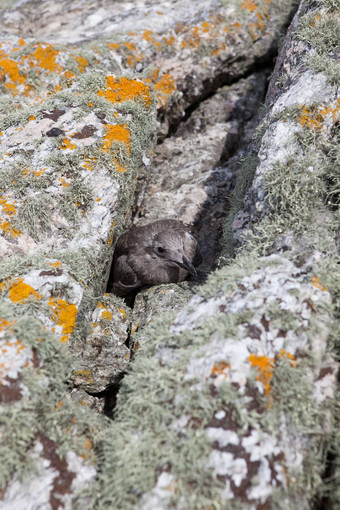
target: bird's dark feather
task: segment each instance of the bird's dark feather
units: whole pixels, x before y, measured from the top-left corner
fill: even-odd
[[[123,296],[144,285],[150,285],[183,281],[188,275],[187,271],[176,264],[176,259],[185,256],[196,268],[202,260],[197,243],[183,223],[176,220],[160,220],[147,225],[133,227],[121,236],[116,244],[114,256],[114,277],[113,292],[118,295]],[[155,240],[159,240],[169,248],[169,253],[173,253],[173,260],[169,259],[163,260],[155,251],[154,246]]]

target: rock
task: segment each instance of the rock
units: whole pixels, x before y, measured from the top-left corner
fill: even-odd
[[[140,201],[135,223],[146,224],[162,217],[178,219],[189,225],[193,225],[193,231],[199,241],[204,263],[199,267],[201,271],[208,272],[216,267],[223,221],[227,213],[229,196],[235,182],[235,175],[238,168],[236,162],[239,158],[252,133],[259,103],[263,99],[266,77],[266,73],[257,73],[231,86],[226,86],[220,89],[210,98],[202,102],[193,112],[187,120],[182,122],[175,134],[156,147],[155,154],[147,186],[143,190],[143,197]]]
[[[334,419],[332,413],[338,367],[330,347],[337,333],[338,259],[336,244],[338,221],[336,209],[334,163],[338,152],[336,131],[339,99],[337,89],[326,74],[315,72],[315,60],[308,60],[310,50],[304,40],[311,44],[315,53],[320,52],[320,40],[309,33],[319,23],[328,23],[330,31],[334,13],[330,6],[328,13],[302,2],[284,46],[270,87],[262,122],[256,132],[252,149],[256,157],[245,159],[236,184],[232,206],[233,213],[255,170],[255,178],[245,197],[243,209],[234,220],[237,259],[214,272],[181,311],[158,317],[136,334],[147,340],[136,354],[131,372],[125,377],[118,397],[117,418],[113,426],[115,441],[106,443],[104,450],[116,469],[103,479],[103,490],[108,483],[118,505],[124,505],[126,494],[133,494],[129,507],[143,509],[205,508],[213,505],[220,508],[253,508],[262,507],[309,508],[326,485],[322,482],[325,455],[333,433]],[[135,475],[127,480],[121,476],[129,468]],[[224,228],[230,228],[232,215]]]
[[[74,350],[78,354],[75,368],[73,372],[74,383],[76,387],[80,387],[93,394],[102,392],[106,390],[111,386],[118,383],[127,368],[130,357],[130,351],[126,344],[128,336],[129,322],[129,315],[128,308],[118,299],[112,295],[105,294],[90,317],[91,331],[85,338],[77,342],[74,346]]]
[[[325,487],[322,477],[326,452],[334,428],[333,413],[337,369],[332,344],[336,335],[338,264],[337,180],[334,171],[338,157],[337,128],[338,103],[334,5],[302,3],[283,45],[269,88],[261,125],[251,135],[278,39],[289,22],[292,2],[185,2],[127,2],[103,3],[15,1],[1,11],[0,82],[0,153],[1,303],[0,342],[1,354],[1,499],[6,508],[177,508],[249,508],[262,507],[309,508]],[[131,222],[143,221],[162,211],[193,224],[205,242],[205,273],[217,266],[218,233],[226,217],[221,261],[230,263],[212,273],[203,287],[194,282],[145,290],[136,298],[135,310],[128,314],[124,303],[105,295],[114,240]],[[112,386],[120,389],[113,422],[106,417]],[[233,222],[237,257],[231,261],[230,254]]]

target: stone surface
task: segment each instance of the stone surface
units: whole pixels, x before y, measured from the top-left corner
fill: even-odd
[[[226,86],[220,89],[210,98],[204,101],[195,109],[187,120],[181,123],[175,134],[156,147],[149,179],[140,197],[140,204],[134,222],[138,224],[146,224],[162,217],[178,219],[189,225],[194,226],[192,230],[199,242],[203,260],[199,271],[207,273],[216,267],[223,222],[228,212],[228,202],[235,180],[238,167],[237,163],[251,137],[259,104],[263,100],[267,75],[265,71],[250,76],[231,86]]]
[[[121,301],[116,298],[112,295],[105,294],[100,302],[99,301],[89,320],[91,327],[91,331],[86,337],[86,342],[84,347],[83,343],[72,345],[77,355],[76,366],[73,371],[74,383],[76,387],[80,387],[91,393],[99,393],[106,390],[111,386],[118,383],[127,367],[130,359],[130,350],[125,344],[128,338],[129,320],[128,307],[122,307]]]
[[[330,19],[334,14],[316,10],[303,1],[279,58],[272,80],[261,125],[257,129],[251,149],[258,158],[245,159],[235,190],[235,200],[255,172],[255,179],[245,198],[243,210],[234,218],[234,233],[238,256],[233,263],[214,272],[182,311],[157,317],[139,332],[144,346],[136,355],[131,373],[124,379],[118,400],[117,419],[114,424],[116,441],[106,447],[110,460],[117,466],[111,478],[115,501],[123,508],[147,509],[210,508],[242,509],[269,508],[311,508],[316,495],[324,490],[320,477],[324,468],[324,457],[334,424],[333,407],[338,367],[331,352],[337,330],[336,317],[339,275],[336,236],[339,216],[336,206],[334,164],[337,158],[338,89],[325,76],[306,66],[309,48],[299,37],[303,26],[313,27],[325,15]],[[133,478],[124,481],[121,475],[129,467],[134,473]],[[126,494],[136,494],[127,503]],[[318,40],[313,44],[318,52]]]
[[[0,14],[2,34],[0,50],[0,252],[5,256],[1,264],[1,405],[0,472],[1,504],[8,508],[40,508],[200,509],[309,508],[323,490],[324,455],[334,427],[332,418],[337,369],[333,354],[338,276],[336,244],[338,186],[336,177],[338,112],[335,11],[324,2],[302,2],[282,48],[269,88],[262,123],[251,136],[278,38],[288,23],[291,1],[172,2],[58,2],[34,0],[7,2]],[[142,290],[130,315],[123,300],[104,295],[115,238],[134,221],[148,221],[162,212],[193,224],[205,247],[204,274],[216,266],[219,232],[226,214],[221,261],[229,258],[232,220],[237,259],[212,273],[203,287],[196,282]],[[119,388],[117,409],[108,408],[111,386]],[[243,194],[255,174],[255,179],[243,202]],[[101,413],[114,415],[113,422]]]

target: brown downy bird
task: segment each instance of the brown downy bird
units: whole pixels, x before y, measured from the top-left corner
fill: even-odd
[[[197,242],[181,221],[167,219],[169,220],[160,220],[144,226],[134,226],[120,237],[116,245],[114,255],[114,280],[112,292],[119,296],[125,296],[140,287],[147,285],[152,285],[164,283],[176,283],[185,280],[189,273],[197,278],[196,267],[201,263],[202,259],[199,251]]]

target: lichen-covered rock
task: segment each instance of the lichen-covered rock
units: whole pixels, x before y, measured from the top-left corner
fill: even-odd
[[[73,373],[74,381],[75,386],[80,387],[92,393],[99,393],[107,389],[112,385],[117,384],[121,378],[128,365],[130,358],[130,351],[126,343],[128,337],[130,321],[129,320],[128,307],[122,305],[120,301],[112,295],[105,294],[102,299],[97,305],[90,318],[91,331],[86,337],[86,343],[73,346],[78,355]]]
[[[228,509],[283,508],[311,508],[314,498],[326,489],[322,481],[325,455],[334,427],[334,403],[338,368],[333,352],[338,327],[339,259],[336,247],[336,238],[339,222],[336,165],[338,158],[338,93],[334,73],[320,73],[305,41],[312,45],[312,54],[321,55],[327,39],[333,42],[336,14],[332,5],[321,7],[302,2],[282,51],[269,93],[262,123],[254,136],[259,158],[246,158],[234,193],[232,215],[240,205],[242,193],[256,169],[254,182],[245,199],[243,209],[235,221],[238,252],[236,259],[214,273],[183,309],[156,318],[139,333],[148,340],[136,354],[131,372],[124,380],[118,400],[117,417],[104,448],[108,461],[117,468],[103,476],[103,507],[113,502],[122,508],[151,509],[223,508]],[[327,24],[327,36],[317,36],[314,26]],[[230,234],[230,217],[226,225],[225,240]],[[122,475],[128,468],[132,474],[128,480]],[[111,492],[104,489],[110,479]]]
[[[94,52],[87,54],[88,60],[74,48],[56,48],[48,44],[11,37],[0,45],[1,112],[0,117],[0,247],[2,262],[0,267],[1,287],[1,395],[0,484],[5,508],[56,508],[61,505],[73,509],[76,500],[89,506],[93,498],[97,461],[93,446],[100,440],[101,429],[105,428],[106,417],[92,414],[89,406],[68,397],[71,375],[74,368],[75,344],[85,340],[81,335],[84,319],[91,314],[98,298],[105,289],[114,238],[122,228],[133,202],[136,179],[144,154],[149,148],[154,101],[150,84],[138,79],[103,72]],[[125,335],[120,321],[111,325],[112,338]],[[118,350],[126,363],[125,338]],[[38,484],[44,489],[30,495]],[[103,383],[98,375],[98,385]],[[112,380],[112,372],[106,379]]]
[[[327,351],[327,340],[332,319],[329,293],[315,280],[306,280],[307,273],[285,258],[273,255],[254,262],[248,261],[246,270],[241,266],[217,271],[181,312],[171,316],[156,318],[141,335],[148,339],[134,362],[133,373],[125,378],[119,397],[121,401],[112,448],[116,467],[111,479],[116,500],[122,508],[131,508],[124,501],[125,493],[138,494],[142,497],[135,500],[135,508],[199,508],[213,500],[217,508],[254,508],[261,504],[276,505],[280,497],[290,509],[306,504],[311,495],[304,494],[305,477],[317,477],[322,465],[322,458],[315,453],[312,461],[313,469],[307,464],[311,451],[317,451],[331,429],[331,415],[328,410],[334,396],[337,367]],[[128,465],[135,475],[130,480],[122,482],[121,474]]]
[[[147,337],[143,337],[143,327],[154,320],[160,314],[171,311],[181,309],[189,300],[194,292],[194,288],[187,282],[179,284],[172,284],[152,286],[139,292],[135,299],[132,317],[131,336],[130,338],[132,342],[131,346],[134,350],[138,349],[140,345],[147,341]],[[138,340],[134,341],[136,337]]]
[[[235,262],[215,272],[204,287],[188,286],[195,294],[188,304],[189,290],[160,287],[144,291],[137,298],[130,334],[124,302],[104,295],[114,240],[130,221],[135,191],[147,179],[156,133],[161,141],[175,130],[180,152],[172,168],[185,167],[176,177],[176,189],[188,190],[176,204],[178,214],[204,218],[205,213],[188,204],[189,194],[202,205],[207,194],[218,196],[216,213],[224,214],[221,189],[231,190],[226,178],[235,176],[236,163],[230,160],[237,137],[243,138],[239,150],[249,138],[266,71],[253,74],[258,65],[266,66],[289,15],[292,2],[271,0],[219,2],[126,2],[103,3],[12,1],[0,14],[3,35],[0,44],[0,250],[4,257],[1,266],[0,376],[1,380],[0,490],[4,508],[160,508],[308,508],[320,485],[326,443],[331,433],[336,369],[330,344],[334,338],[338,274],[336,244],[338,183],[336,179],[338,99],[334,2],[303,3],[285,43],[269,91],[264,122],[255,135],[260,161],[246,159],[235,191],[232,212],[240,208],[240,198],[256,167],[256,178],[236,221],[239,253]],[[125,373],[114,423],[96,411],[108,411],[103,393]],[[215,105],[231,106],[231,117],[216,112],[217,123],[201,123],[207,109],[214,111]],[[177,149],[170,139],[156,150],[163,166]],[[192,145],[200,163],[185,157],[189,139]],[[129,347],[141,343],[128,370]],[[207,216],[205,237],[217,225]],[[210,167],[229,157],[227,169]],[[158,183],[171,184],[171,175],[163,175]],[[145,210],[150,219],[153,206],[146,199]],[[188,168],[197,182],[188,181]],[[220,98],[211,96],[220,86]]]

